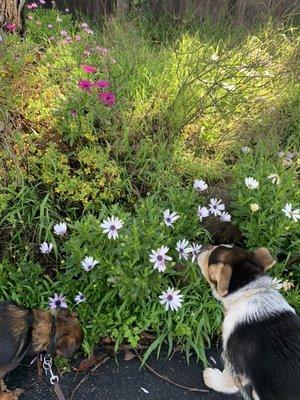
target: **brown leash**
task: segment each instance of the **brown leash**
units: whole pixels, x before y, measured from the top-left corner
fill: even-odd
[[[52,366],[53,366],[53,362],[52,353],[53,355],[55,350],[56,328],[56,321],[55,316],[52,316],[52,320],[50,341],[48,351],[46,355],[41,355],[41,359],[43,363],[43,368],[46,374],[46,377],[49,373],[50,377],[49,379],[51,384],[52,386],[53,384],[53,388],[58,400],[65,400],[65,397],[62,391],[59,381],[59,377],[53,373]]]

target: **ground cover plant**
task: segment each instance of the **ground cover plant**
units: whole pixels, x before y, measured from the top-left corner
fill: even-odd
[[[69,13],[43,9],[30,3],[26,13],[26,34],[21,39],[10,25],[3,28],[0,45],[0,129],[1,133],[0,186],[0,230],[1,250],[0,297],[17,301],[31,307],[68,307],[76,309],[85,329],[84,348],[89,354],[101,338],[118,350],[125,341],[135,348],[148,331],[154,336],[145,357],[167,342],[170,355],[175,344],[189,355],[192,350],[205,363],[205,348],[220,328],[223,313],[199,274],[196,259],[200,246],[214,241],[207,229],[206,221],[213,218],[221,224],[233,224],[240,229],[243,245],[250,249],[266,245],[280,261],[272,273],[290,302],[299,309],[299,261],[295,262],[299,249],[299,185],[297,174],[299,167],[299,85],[297,73],[297,29],[291,25],[279,25],[272,21],[249,31],[232,27],[223,21],[216,27],[207,22],[200,26],[191,19],[173,24],[167,19],[156,23],[145,15],[111,16],[95,27],[83,19],[74,20]],[[216,187],[226,188],[229,205],[219,196],[209,193]]]

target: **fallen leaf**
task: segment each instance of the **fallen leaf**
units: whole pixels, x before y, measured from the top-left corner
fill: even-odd
[[[144,332],[141,333],[141,337],[144,338],[153,340],[157,338],[153,335],[149,333],[144,331]]]
[[[125,361],[129,361],[138,356],[136,356],[136,355],[129,350],[127,349],[125,349],[124,360]]]
[[[115,341],[114,339],[108,336],[105,337],[101,339],[101,343],[105,345],[108,344],[114,343]]]
[[[104,354],[103,354],[99,356],[95,356],[93,355],[86,359],[82,360],[77,370],[77,372],[81,372],[85,371],[96,364],[98,364],[104,358]]]

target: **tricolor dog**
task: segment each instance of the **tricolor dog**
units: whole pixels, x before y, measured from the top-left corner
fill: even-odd
[[[236,393],[240,390],[244,393],[244,386],[250,385],[254,400],[300,400],[300,318],[294,310],[274,287],[272,279],[265,272],[275,264],[269,251],[265,248],[259,248],[253,253],[240,248],[222,245],[218,246],[204,246],[198,258],[198,263],[204,277],[210,285],[214,296],[224,304],[225,314],[222,328],[223,346],[223,356],[225,367],[223,371],[210,368],[205,369],[203,374],[205,383],[208,387],[223,393]]]

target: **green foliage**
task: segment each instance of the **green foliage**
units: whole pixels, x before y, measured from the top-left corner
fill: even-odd
[[[214,26],[206,21],[200,26],[191,20],[172,23],[165,17],[156,22],[144,15],[116,16],[107,19],[93,31],[56,10],[38,10],[28,14],[26,34],[21,40],[16,34],[6,34],[0,48],[0,134],[0,248],[2,260],[0,267],[0,298],[14,300],[31,307],[46,307],[49,296],[55,292],[66,294],[69,307],[74,307],[74,296],[81,290],[87,300],[76,307],[86,333],[84,348],[89,354],[100,337],[111,336],[117,350],[124,341],[136,347],[144,331],[151,331],[156,336],[145,355],[145,360],[153,350],[159,352],[163,343],[167,343],[170,355],[175,343],[183,347],[188,358],[192,350],[205,363],[204,349],[220,327],[222,312],[193,262],[177,260],[176,241],[184,239],[202,244],[210,242],[210,238],[196,216],[197,205],[207,202],[191,189],[194,179],[204,178],[212,185],[217,181],[229,181],[234,222],[241,229],[247,249],[265,245],[282,260],[274,270],[274,275],[294,284],[294,288],[286,292],[287,299],[299,309],[299,269],[297,265],[288,266],[288,261],[300,247],[297,224],[283,214],[282,208],[290,201],[296,209],[299,205],[295,160],[288,168],[275,155],[281,147],[296,152],[299,146],[299,86],[295,84],[298,39],[296,29],[270,23],[251,31],[231,28],[225,23]],[[184,297],[183,305],[176,313],[166,312],[157,297],[169,287],[179,288]],[[109,107],[99,100],[100,89],[94,86],[88,91],[78,87],[81,80],[108,81],[108,90],[116,95],[116,105]],[[172,258],[163,274],[155,271],[149,260],[150,251],[166,245]],[[117,241],[108,240],[99,224],[113,214],[125,221]],[[180,216],[173,229],[163,224],[163,210],[177,210]],[[91,272],[84,272],[81,262],[87,256],[93,257],[100,262]],[[53,233],[54,224],[61,221],[68,223],[68,234],[61,238]],[[249,191],[243,182],[248,175],[260,181],[260,189]],[[43,256],[38,248],[44,240],[53,244],[53,252]],[[241,157],[236,155],[242,145],[249,145],[254,151]],[[275,173],[280,177],[280,185],[273,185],[268,176]],[[83,72],[82,63],[96,67],[95,73]],[[250,211],[249,203],[258,203],[261,209],[254,213]]]
[[[247,248],[253,249],[258,246],[264,246],[271,249],[274,254],[294,252],[299,249],[300,243],[298,224],[286,216],[282,210],[287,203],[292,203],[293,209],[296,209],[300,201],[300,192],[297,180],[297,167],[295,163],[289,166],[285,166],[282,158],[277,155],[269,155],[262,144],[257,152],[243,155],[236,165],[234,171],[234,183],[232,189],[232,197],[233,201],[232,206],[235,219],[243,233],[246,239],[246,244]],[[255,189],[248,189],[245,184],[245,177],[253,177],[259,181],[259,188]],[[260,207],[258,211],[252,212],[250,206],[253,202]],[[275,174],[274,179],[275,183],[268,177]]]

